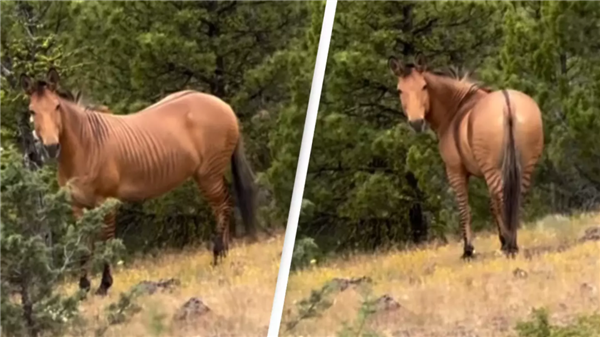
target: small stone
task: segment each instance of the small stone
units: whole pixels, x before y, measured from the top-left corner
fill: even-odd
[[[355,286],[359,285],[363,283],[370,283],[372,282],[371,278],[364,276],[363,277],[357,278],[353,278],[349,279],[345,278],[336,278],[332,279],[332,282],[336,282],[339,286],[339,290],[342,291],[346,290],[347,288],[351,286]]]
[[[581,237],[579,241],[581,242],[590,241],[600,241],[600,227],[592,227],[586,229],[583,236]]]
[[[436,263],[432,263],[432,264],[426,267],[423,274],[428,275],[435,273],[437,267]]]
[[[185,303],[182,306],[175,314],[174,318],[177,320],[188,320],[197,318],[206,314],[211,311],[209,307],[204,304],[202,300],[196,297],[193,297]]]
[[[161,279],[157,282],[151,281],[142,281],[136,285],[136,289],[137,289],[148,294],[153,294],[160,289],[164,291],[167,290],[172,290],[176,286],[178,286],[182,283],[177,279],[172,278],[168,279]]]
[[[401,306],[395,299],[390,296],[386,294],[377,299],[375,303],[378,312],[379,311],[393,311],[397,310],[401,308]]]
[[[513,276],[517,278],[524,279],[528,277],[528,273],[524,270],[520,268],[516,268],[513,272]]]
[[[580,291],[584,294],[592,296],[596,295],[597,291],[597,288],[594,286],[587,283],[583,283],[580,287]]]

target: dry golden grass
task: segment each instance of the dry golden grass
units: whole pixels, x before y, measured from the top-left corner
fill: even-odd
[[[90,295],[81,308],[87,323],[81,332],[73,332],[72,336],[94,336],[94,330],[106,323],[105,307],[110,303],[118,301],[119,293],[126,291],[143,280],[157,281],[162,278],[178,278],[182,284],[172,293],[158,291],[154,294],[140,297],[136,303],[142,306],[142,311],[134,315],[127,323],[111,326],[103,336],[109,337],[186,336],[265,336],[267,332],[283,243],[283,236],[278,236],[251,244],[238,243],[230,249],[228,256],[216,269],[209,265],[213,254],[207,250],[166,254],[158,258],[141,260],[126,268],[118,268],[113,272],[114,284],[105,299]],[[199,297],[212,311],[191,326],[176,322],[172,318],[177,309],[191,297]],[[92,280],[92,291],[98,286],[100,275],[96,275]],[[69,284],[68,288],[75,289],[76,285]]]
[[[550,311],[553,322],[571,320],[577,315],[600,311],[600,242],[577,243],[585,228],[600,224],[600,215],[586,215],[571,219],[550,217],[519,231],[519,243],[522,253],[512,261],[498,254],[499,243],[496,234],[479,235],[474,242],[479,258],[469,263],[461,261],[462,246],[459,242],[440,247],[424,247],[416,250],[390,252],[371,255],[356,255],[346,259],[340,259],[290,275],[288,286],[283,322],[292,318],[295,312],[295,302],[308,296],[312,289],[317,289],[334,277],[346,278],[367,276],[372,279],[373,296],[390,295],[402,306],[401,310],[376,313],[366,324],[383,336],[437,336],[503,337],[514,335],[515,322],[528,318],[532,308],[546,306]],[[284,332],[286,324],[282,324],[281,336],[334,336],[345,320],[350,323],[355,320],[362,298],[356,290],[350,288],[334,296],[334,304],[320,317],[302,321],[291,331]],[[527,272],[527,278],[514,277],[513,273],[517,267]]]

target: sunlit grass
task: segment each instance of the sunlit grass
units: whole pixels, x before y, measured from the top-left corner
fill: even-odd
[[[376,254],[358,254],[348,258],[335,260],[290,275],[284,313],[293,315],[296,302],[334,277],[371,277],[374,295],[389,294],[405,308],[392,314],[374,316],[368,324],[383,336],[479,336],[483,337],[512,336],[515,322],[526,318],[534,307],[546,306],[552,314],[552,318],[560,322],[572,319],[579,314],[600,312],[600,242],[577,243],[585,228],[594,225],[600,225],[600,215],[585,215],[573,219],[549,217],[535,224],[530,224],[519,231],[520,255],[511,261],[499,254],[499,241],[496,234],[481,234],[476,237],[475,244],[479,258],[469,264],[461,260],[462,244],[457,241],[445,246],[437,247],[433,246],[407,251],[384,252]],[[281,334],[287,336],[334,336],[344,321],[354,321],[361,299],[357,291],[347,290],[336,296],[334,304],[321,317],[303,321],[292,331]],[[517,268],[527,271],[527,278],[517,278],[512,273]],[[528,259],[526,251],[534,252]],[[568,247],[558,252],[557,247]]]
[[[181,281],[181,286],[176,288],[173,293],[157,293],[139,298],[137,302],[144,308],[125,324],[112,326],[103,336],[128,337],[153,336],[265,336],[267,332],[283,242],[283,235],[250,244],[239,243],[231,248],[227,257],[222,264],[214,268],[210,264],[212,260],[212,253],[207,250],[164,254],[156,258],[146,258],[135,262],[130,266],[118,268],[113,272],[114,284],[106,298],[89,296],[81,308],[87,323],[82,336],[94,336],[95,328],[105,323],[104,308],[111,302],[117,301],[120,293],[145,280],[156,281],[160,279],[176,278]],[[173,315],[179,307],[191,297],[199,297],[211,309],[210,313],[192,325],[186,325],[173,321]],[[92,291],[98,286],[100,275],[96,275],[92,280]],[[70,284],[68,289],[75,289],[76,285]]]

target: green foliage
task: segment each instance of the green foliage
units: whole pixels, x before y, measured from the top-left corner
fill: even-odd
[[[296,313],[285,323],[286,331],[292,331],[301,321],[309,319],[319,317],[333,305],[335,296],[344,288],[337,278],[327,282],[319,289],[313,289],[309,296],[299,301],[296,305]],[[376,307],[378,299],[372,296],[372,290],[369,282],[359,284],[356,289],[360,294],[362,298],[361,306],[358,311],[356,320],[352,323],[344,322],[335,336],[342,337],[375,337],[379,336],[376,331],[367,328],[367,321],[377,311]]]
[[[97,337],[104,336],[105,334],[111,326],[122,324],[126,322],[143,309],[138,305],[136,300],[145,293],[135,286],[128,291],[119,294],[119,299],[115,302],[110,303],[105,309],[106,320],[107,324],[103,325],[95,330],[95,334]]]
[[[285,323],[287,332],[295,328],[301,321],[321,316],[323,312],[330,308],[333,304],[332,297],[336,295],[339,291],[339,284],[335,279],[326,283],[318,290],[312,289],[310,296],[301,300],[296,304],[297,310],[295,317],[292,317]]]
[[[1,229],[0,242],[2,259],[0,276],[2,293],[1,301],[2,315],[2,324],[8,336],[18,336],[61,335],[78,313],[78,303],[83,293],[66,294],[57,290],[59,284],[80,271],[80,260],[83,254],[91,253],[87,244],[98,235],[106,212],[116,204],[111,201],[92,211],[86,212],[80,220],[74,222],[67,194],[65,190],[54,192],[48,182],[48,170],[31,171],[24,168],[20,157],[14,148],[9,146],[3,149],[1,161],[2,196]],[[115,260],[123,247],[116,241],[95,248],[96,260]],[[44,237],[42,233],[51,233],[51,237]]]
[[[372,289],[367,285],[363,285],[359,288],[362,298],[361,306],[358,311],[356,320],[351,324],[344,322],[341,329],[336,334],[337,337],[379,337],[380,335],[373,330],[366,327],[369,317],[376,313],[377,298],[372,297]]]
[[[317,258],[319,258],[321,253],[319,247],[312,238],[307,237],[303,238],[297,238],[297,239],[294,245],[294,249],[292,257],[291,267],[292,271],[298,270],[306,267],[317,262]]]
[[[519,337],[589,337],[598,336],[600,333],[600,316],[599,314],[578,317],[577,321],[565,326],[555,326],[550,323],[548,311],[543,308],[539,309],[535,309],[532,311],[531,320],[517,323],[516,328]]]

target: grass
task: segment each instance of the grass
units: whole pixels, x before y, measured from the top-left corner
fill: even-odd
[[[479,257],[471,262],[461,261],[462,244],[458,242],[443,246],[430,246],[408,251],[381,252],[376,254],[359,254],[327,262],[292,274],[289,280],[283,322],[293,319],[299,301],[331,279],[337,277],[346,278],[367,276],[371,278],[373,295],[378,296],[388,294],[402,306],[400,310],[375,313],[366,322],[369,329],[377,331],[381,336],[408,337],[445,337],[458,336],[481,337],[503,337],[516,335],[514,328],[517,322],[528,318],[533,308],[546,307],[552,314],[550,318],[553,323],[561,324],[571,322],[580,314],[600,313],[600,241],[577,243],[585,228],[600,224],[600,214],[591,214],[572,218],[550,217],[521,229],[518,234],[521,253],[513,261],[500,255],[497,234],[479,234],[474,242]],[[356,289],[351,288],[336,295],[332,306],[324,311],[320,317],[303,320],[293,330],[281,332],[280,336],[335,336],[345,322],[355,321],[363,299]],[[527,273],[526,277],[516,277],[513,273],[518,267]]]
[[[143,280],[157,281],[162,278],[178,278],[182,284],[171,293],[158,291],[154,294],[140,297],[135,302],[143,309],[134,315],[125,323],[111,326],[103,336],[110,337],[117,336],[136,337],[161,336],[165,337],[176,336],[180,337],[191,336],[265,336],[267,332],[283,242],[283,236],[279,235],[251,244],[238,243],[232,246],[227,257],[216,269],[211,266],[212,254],[208,249],[165,254],[157,258],[148,258],[136,261],[131,266],[118,268],[113,273],[114,283],[106,299],[90,295],[81,308],[86,324],[77,332],[73,332],[72,336],[93,336],[96,329],[106,324],[105,308],[112,302],[117,302],[120,292],[125,292]],[[174,314],[190,297],[199,297],[212,310],[199,320],[190,324],[180,323],[172,319]],[[100,275],[95,275],[92,281],[92,290],[96,289],[100,281]],[[74,290],[77,285],[69,283],[68,290]]]

